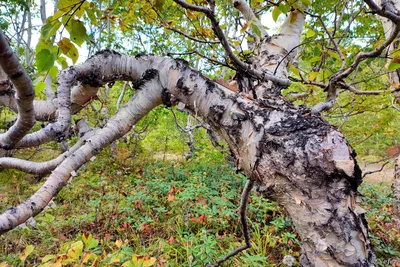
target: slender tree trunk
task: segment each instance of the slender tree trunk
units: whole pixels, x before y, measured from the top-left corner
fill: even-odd
[[[31,48],[32,30],[32,18],[31,13],[28,9],[27,12],[27,23],[28,21],[27,30],[27,38],[25,50],[25,61],[27,68],[30,68],[31,66],[32,57],[31,52]],[[31,8],[31,4],[29,2],[28,4],[28,8]]]

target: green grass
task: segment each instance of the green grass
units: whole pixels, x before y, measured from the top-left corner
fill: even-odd
[[[74,178],[73,183],[66,186],[54,200],[57,205],[54,209],[47,209],[36,217],[37,229],[31,227],[21,230],[14,230],[0,237],[0,262],[6,262],[12,266],[61,266],[62,261],[66,266],[111,266],[141,266],[137,255],[145,256],[142,262],[156,266],[204,266],[208,261],[212,262],[238,246],[242,245],[244,241],[241,233],[238,212],[240,194],[245,181],[244,177],[234,173],[234,168],[225,162],[221,153],[214,151],[197,152],[196,157],[187,162],[156,161],[148,157],[125,158],[123,151],[121,158],[113,159],[108,148],[78,176]],[[252,193],[248,214],[251,226],[253,247],[228,261],[224,266],[279,266],[285,255],[292,255],[298,261],[300,254],[300,241],[284,211],[273,203]],[[371,234],[381,266],[386,266],[384,260],[400,257],[399,225],[392,220],[391,209],[393,198],[389,185],[362,185]],[[1,210],[22,201],[40,186],[36,177],[15,171],[5,170],[0,173]]]

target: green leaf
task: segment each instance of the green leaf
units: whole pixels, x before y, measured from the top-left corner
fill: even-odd
[[[321,60],[321,57],[319,56],[315,56],[313,57],[309,60],[307,61],[310,63],[312,63],[317,62]]]
[[[301,3],[305,6],[303,7],[307,8],[311,6],[311,1],[309,0],[301,0]]]
[[[314,81],[318,75],[320,73],[318,72],[311,72],[308,76],[309,81]]]
[[[79,3],[80,5],[81,0],[59,0],[56,7],[61,10],[62,9],[66,11],[72,11]]]
[[[158,11],[162,11],[163,6],[165,2],[165,0],[154,0],[154,6]]]
[[[56,57],[55,55],[51,53],[48,49],[42,49],[36,56],[36,64],[38,72],[46,71],[50,69],[54,64]]]
[[[309,29],[308,30],[306,33],[306,37],[309,38],[314,36],[315,34],[315,32],[313,30]]]
[[[56,258],[56,255],[46,255],[46,256],[42,258],[42,263],[44,263]]]
[[[39,81],[39,82],[35,84],[35,91],[36,95],[38,95],[42,93],[46,87],[46,83],[42,81]]]
[[[254,33],[261,38],[261,32],[259,28],[254,24],[252,22],[251,26]]]
[[[86,249],[90,249],[94,248],[98,246],[98,242],[97,240],[93,238],[92,234],[86,235],[87,234],[83,234],[82,237],[83,243],[84,241],[85,247]]]
[[[340,60],[340,58],[337,52],[332,51],[328,50],[330,51],[327,51],[329,55],[330,55],[334,58]]]
[[[280,11],[284,14],[288,13],[290,11],[291,7],[288,5],[284,3],[280,3],[278,8],[279,8]]]
[[[400,64],[399,63],[391,62],[390,63],[388,67],[388,71],[391,72],[392,72],[400,68]]]
[[[68,64],[65,57],[60,56],[57,58],[57,62],[61,65],[62,69],[64,69],[68,68]]]
[[[48,40],[55,35],[55,34],[59,28],[62,24],[60,21],[57,20],[53,23],[46,24],[42,27],[41,34],[44,39],[44,40]]]
[[[80,5],[80,7],[76,10],[75,11],[75,16],[79,18],[81,18],[83,15],[85,11],[89,6],[89,4],[86,0],[85,3],[84,1],[82,5]]]
[[[52,66],[49,71],[48,74],[53,78],[51,79],[55,80],[58,74],[58,70],[57,66]]]
[[[94,7],[93,3],[90,3],[90,7],[85,9],[87,15],[90,20],[91,23],[95,26],[99,25],[98,24],[96,16],[94,11]]]
[[[49,41],[47,41],[42,38],[40,38],[38,43],[37,43],[35,51],[37,55],[41,50],[45,49],[50,50],[52,45],[53,44]]]
[[[78,20],[70,20],[67,25],[66,28],[70,35],[71,40],[79,46],[82,44],[87,36],[86,29],[83,23],[84,22],[82,22]]]
[[[278,18],[281,13],[281,11],[278,6],[275,6],[272,12],[272,17],[275,22],[276,22]]]
[[[24,254],[22,254],[19,256],[20,260],[24,262],[29,255],[31,254],[34,249],[34,246],[32,245],[28,245],[23,253]]]
[[[299,76],[300,76],[300,72],[298,68],[294,65],[291,63],[289,63],[289,70],[293,73]]]
[[[67,252],[69,256],[73,259],[77,259],[82,253],[83,249],[83,243],[82,241],[78,241],[72,244],[71,243],[71,248]]]

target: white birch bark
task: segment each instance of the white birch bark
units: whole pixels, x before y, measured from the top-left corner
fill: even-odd
[[[5,133],[0,135],[0,145],[6,149],[10,149],[20,140],[25,136],[35,123],[35,115],[33,107],[33,101],[35,94],[33,85],[30,79],[22,67],[19,61],[11,49],[1,30],[0,31],[0,54],[0,66],[7,75],[9,79],[13,84],[17,92],[17,96],[18,118],[16,123]]]

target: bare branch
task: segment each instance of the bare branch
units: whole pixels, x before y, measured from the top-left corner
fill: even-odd
[[[220,42],[221,41],[217,41],[201,40],[199,39],[191,36],[184,32],[178,29],[171,27],[167,27],[167,29],[177,33],[184,36],[185,37],[196,42],[208,44],[219,44]]]
[[[10,158],[4,157],[0,158],[0,168],[12,168],[17,169],[21,171],[33,174],[40,175],[47,174],[53,170],[68,157],[75,152],[84,144],[86,140],[93,136],[95,134],[91,128],[81,119],[77,124],[78,129],[79,127],[79,132],[78,136],[80,137],[78,141],[69,149],[65,152],[54,159],[44,162],[33,162],[28,160],[24,160],[15,158]]]
[[[242,71],[264,81],[271,81],[276,84],[286,87],[290,85],[290,81],[288,79],[280,78],[271,74],[264,72],[259,71],[253,68],[248,64],[240,60],[233,52],[226,37],[221,29],[213,11],[211,9],[190,4],[182,0],[173,0],[177,3],[183,7],[193,11],[201,12],[205,14],[211,21],[213,30],[217,37],[218,37],[228,56],[232,61],[234,65]]]
[[[125,94],[126,89],[128,85],[128,83],[129,82],[125,81],[123,87],[123,88],[119,97],[117,101],[116,107],[117,111],[120,109],[120,106]]]
[[[239,210],[240,212],[240,217],[242,228],[243,235],[245,239],[245,245],[241,246],[237,248],[233,251],[227,254],[223,257],[217,260],[215,264],[211,265],[210,263],[206,266],[209,267],[216,267],[223,262],[243,251],[251,247],[251,238],[248,225],[246,212],[251,191],[254,185],[254,180],[248,179],[242,192],[240,206]]]

